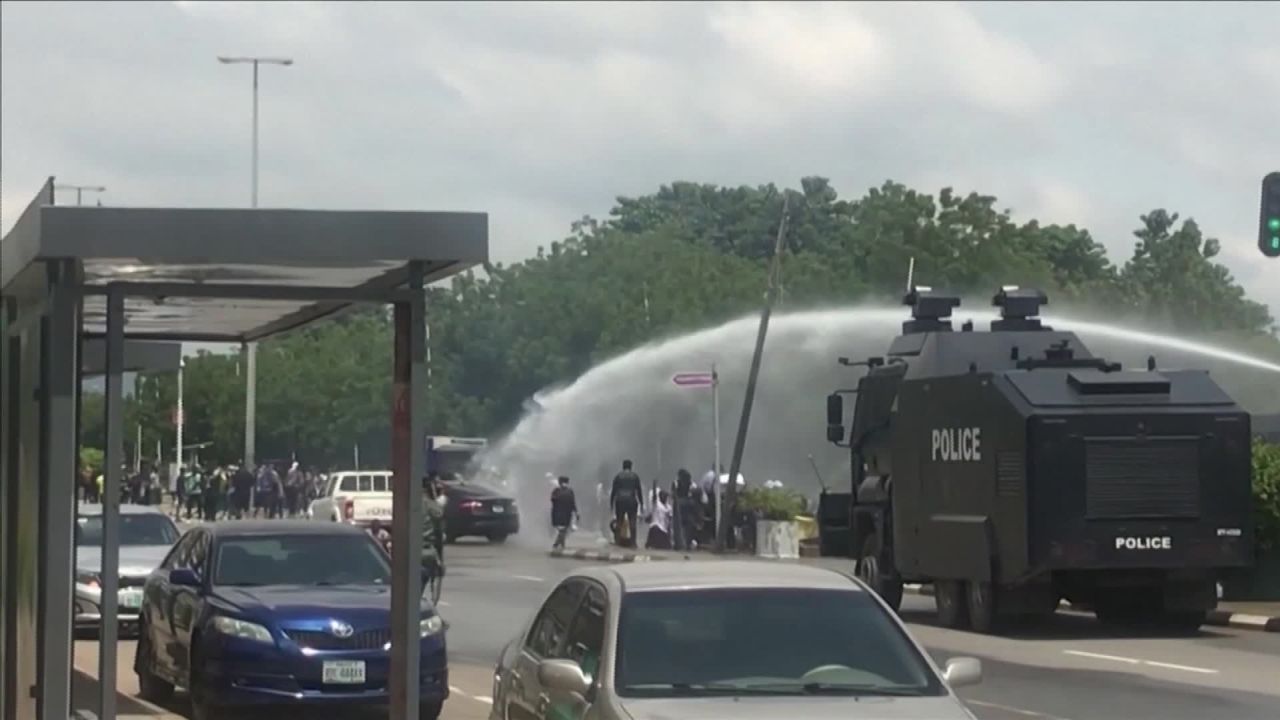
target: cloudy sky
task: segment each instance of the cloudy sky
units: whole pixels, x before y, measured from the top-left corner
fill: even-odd
[[[1160,205],[1194,217],[1224,244],[1223,259],[1250,293],[1280,315],[1280,265],[1255,249],[1260,177],[1280,167],[1280,6],[1271,3],[999,4],[681,4],[209,3],[3,3],[0,229],[7,231],[46,175],[67,183],[106,185],[106,205],[247,206],[249,197],[250,70],[216,63],[217,54],[289,56],[295,66],[263,68],[261,202],[265,206],[488,211],[495,259],[515,261],[563,235],[575,217],[606,213],[616,195],[643,194],[677,178],[726,184],[797,183],[803,175],[825,175],[848,196],[891,178],[930,191],[945,185],[994,193],[1020,217],[1088,226],[1120,261],[1129,255],[1138,214]]]

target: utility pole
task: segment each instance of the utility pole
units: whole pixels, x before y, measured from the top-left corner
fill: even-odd
[[[259,66],[264,63],[286,67],[293,64],[292,58],[260,57],[236,57],[218,56],[218,62],[225,64],[252,64],[252,128],[251,173],[251,208],[258,208],[259,121],[259,108],[258,94],[259,84]],[[246,400],[245,413],[244,466],[250,470],[255,466],[256,414],[256,360],[257,344],[253,340],[242,344],[242,350],[246,357]]]
[[[104,186],[94,185],[79,185],[61,184],[55,186],[55,190],[74,190],[76,193],[76,206],[82,206],[83,196],[83,192],[103,193],[108,189]],[[97,205],[101,206],[101,201],[99,200]]]
[[[782,214],[777,233],[774,252],[768,277],[768,285],[748,378],[740,422],[738,428],[721,513],[724,517],[717,534],[716,551],[723,552],[727,547],[729,535],[732,531],[737,498],[737,479],[740,472],[750,418],[771,312],[777,297],[782,257],[788,217],[788,197],[784,194]]]

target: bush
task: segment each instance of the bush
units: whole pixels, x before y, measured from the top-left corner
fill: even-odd
[[[1260,550],[1270,550],[1280,547],[1280,445],[1268,443],[1260,439],[1255,439],[1253,446],[1253,475],[1252,482],[1256,540]]]
[[[787,522],[806,512],[807,501],[804,496],[797,492],[783,488],[746,487],[738,498],[738,508],[740,512],[757,515],[762,520]]]

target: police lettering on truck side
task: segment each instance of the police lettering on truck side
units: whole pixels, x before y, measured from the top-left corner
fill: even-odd
[[[1138,537],[1115,537],[1115,549],[1140,550],[1172,550],[1172,544],[1171,537],[1167,536],[1142,536]]]
[[[932,429],[931,434],[931,457],[932,461],[957,462],[976,462],[981,461],[981,428],[976,427],[968,428],[950,428]]]

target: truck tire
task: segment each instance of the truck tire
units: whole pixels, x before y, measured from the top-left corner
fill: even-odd
[[[984,634],[991,633],[996,626],[997,617],[996,596],[995,587],[988,581],[969,581],[965,583],[967,607],[969,618],[969,626],[973,631]]]
[[[1179,635],[1193,635],[1198,634],[1207,617],[1207,611],[1187,611],[1171,612],[1167,611],[1156,618],[1157,628]]]
[[[964,582],[952,580],[935,580],[934,585],[934,594],[936,610],[939,625],[946,628],[959,629],[965,626],[967,622],[967,603],[964,588]]]
[[[870,587],[896,612],[900,609],[903,595],[903,582],[896,574],[886,573],[885,568],[892,568],[891,558],[886,558],[884,553],[880,551],[878,539],[872,536],[865,539],[856,566],[856,573],[861,580]]]

